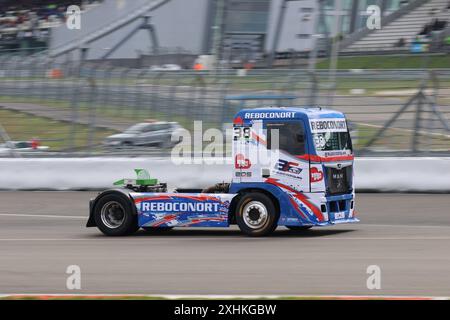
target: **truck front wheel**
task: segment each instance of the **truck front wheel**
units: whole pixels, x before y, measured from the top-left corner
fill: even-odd
[[[269,235],[271,233],[276,229],[279,215],[272,200],[264,194],[254,192],[256,193],[249,193],[244,195],[239,201],[236,208],[236,221],[241,231],[247,235],[256,237]]]
[[[132,205],[131,200],[120,194],[112,193],[103,196],[98,200],[94,208],[94,218],[97,226],[102,233],[109,236],[124,236],[135,232],[138,230],[137,215],[133,213],[131,205]]]

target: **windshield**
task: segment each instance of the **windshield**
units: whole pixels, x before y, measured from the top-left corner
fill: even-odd
[[[145,123],[140,123],[135,125],[134,125],[129,128],[125,130],[125,133],[132,133],[141,132],[148,127],[152,126],[151,124]]]
[[[316,151],[320,152],[323,151],[352,151],[351,139],[349,133],[347,126],[347,122],[345,118],[330,118],[326,118],[310,119],[310,126]]]
[[[316,150],[319,151],[333,151],[348,150],[352,151],[351,139],[348,132],[323,132],[319,133],[314,133],[313,138]]]

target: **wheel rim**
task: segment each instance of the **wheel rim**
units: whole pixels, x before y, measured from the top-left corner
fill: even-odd
[[[265,225],[268,219],[268,213],[267,209],[264,204],[258,201],[252,201],[244,206],[243,213],[243,218],[244,222],[249,228],[256,229],[260,228]]]
[[[101,213],[101,217],[102,223],[106,226],[111,229],[114,229],[120,227],[123,223],[125,219],[125,211],[122,205],[119,203],[115,201],[110,201],[105,204],[102,208]]]

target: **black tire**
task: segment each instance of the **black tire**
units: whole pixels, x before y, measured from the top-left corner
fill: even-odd
[[[164,233],[169,231],[173,229],[173,227],[142,227],[142,228],[145,232],[152,233]]]
[[[94,209],[94,218],[97,226],[102,233],[109,236],[123,236],[131,234],[135,232],[139,229],[137,220],[137,216],[132,209],[132,202],[124,195],[117,193],[111,193],[103,196],[96,202]]]
[[[312,228],[312,226],[287,226],[285,227],[293,231],[304,231],[308,230]]]
[[[241,231],[247,235],[255,237],[266,236],[273,232],[277,226],[279,214],[273,202],[269,197],[262,193],[255,192],[244,194],[237,204],[236,209],[236,221]]]
[[[162,141],[158,144],[158,147],[162,149],[167,149],[172,148],[175,144],[171,141],[171,137],[169,135],[169,137]]]

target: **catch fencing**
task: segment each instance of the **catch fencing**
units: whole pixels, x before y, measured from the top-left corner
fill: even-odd
[[[189,130],[193,130],[193,121],[203,121],[203,129],[214,128],[223,129],[225,123],[230,123],[235,112],[243,107],[278,106],[291,106],[326,107],[345,112],[349,119],[356,153],[360,155],[450,155],[450,134],[448,123],[450,116],[450,69],[426,70],[338,70],[332,73],[327,70],[283,69],[224,70],[206,71],[120,68],[108,65],[107,61],[98,63],[72,61],[56,61],[42,55],[22,56],[0,55],[0,127],[3,140],[24,141],[34,139],[51,148],[40,151],[20,152],[20,156],[48,156],[109,155],[113,154],[136,155],[164,154],[168,151],[150,147],[112,149],[105,148],[102,143],[107,136],[119,132],[136,123],[151,120],[176,121]],[[5,151],[0,148],[0,156],[12,156]]]

